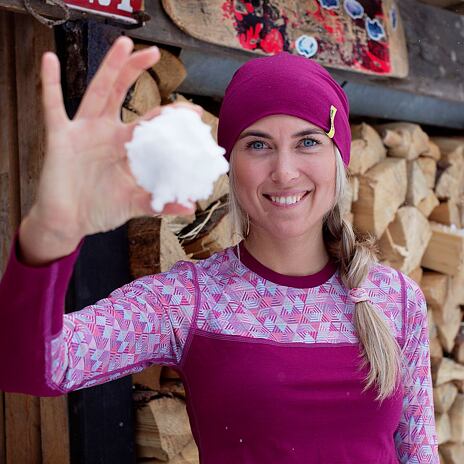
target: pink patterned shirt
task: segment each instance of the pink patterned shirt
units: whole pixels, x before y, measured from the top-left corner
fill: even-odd
[[[374,266],[362,286],[376,307],[385,316],[404,353],[401,382],[395,394],[378,405],[373,389],[362,392],[368,369],[358,370],[361,349],[353,322],[354,306],[334,264],[330,262],[317,274],[296,277],[279,274],[262,265],[240,244],[240,260],[232,246],[196,263],[180,261],[169,271],[137,279],[115,290],[107,297],[79,311],[63,315],[65,293],[80,247],[74,253],[42,267],[29,267],[17,260],[17,235],[6,271],[0,284],[0,390],[52,396],[102,383],[139,371],[152,364],[172,365],[182,377],[187,393],[187,409],[202,463],[259,463],[263,462],[353,464],[439,463],[434,415],[426,305],[422,291],[414,281],[394,269],[381,265]]]

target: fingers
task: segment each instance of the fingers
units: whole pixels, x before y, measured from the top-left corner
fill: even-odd
[[[194,202],[192,207],[186,207],[180,204],[172,202],[166,204],[161,212],[153,210],[151,203],[152,194],[140,188],[137,188],[137,192],[134,194],[132,202],[132,213],[136,215],[147,215],[151,216],[155,215],[189,215],[195,213],[196,207]]]
[[[76,116],[78,118],[89,118],[99,116],[105,107],[107,103],[109,95],[113,90],[113,86],[119,74],[125,65],[134,45],[131,39],[122,35],[114,43],[106,55],[96,74],[92,80],[83,98]]]
[[[160,53],[158,47],[149,47],[133,53],[127,61],[124,67],[117,78],[114,84],[105,108],[105,113],[111,116],[119,117],[120,109],[123,102],[130,87],[135,83],[137,79],[144,70],[154,65],[160,59]]]
[[[56,130],[68,120],[64,105],[60,77],[60,64],[57,56],[52,52],[47,52],[42,56],[41,69],[42,93],[42,99],[44,111],[45,122],[50,131]]]

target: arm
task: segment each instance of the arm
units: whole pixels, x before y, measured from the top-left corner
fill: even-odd
[[[435,425],[428,331],[427,312],[427,305],[422,291],[414,281],[406,276],[402,276],[405,281],[404,293],[405,297],[403,303],[407,307],[405,312],[406,336],[403,350],[404,356],[402,374],[404,389],[403,409],[399,426],[394,436],[398,457],[402,464],[416,464],[420,463],[439,464],[438,447]]]
[[[168,272],[138,279],[114,291],[107,297],[79,311],[63,315],[65,294],[81,245],[71,254],[39,267],[33,267],[23,264],[17,257],[18,238],[16,234],[5,275],[0,283],[0,364],[1,368],[0,389],[40,396],[55,396],[74,390],[106,382],[140,370],[152,363],[160,363],[175,366],[180,359],[193,315],[196,300],[193,267],[189,262],[179,262]]]

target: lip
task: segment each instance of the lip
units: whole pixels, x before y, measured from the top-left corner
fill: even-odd
[[[295,196],[303,193],[304,194],[311,191],[312,190],[305,189],[307,190],[294,190],[278,192],[272,192],[266,193],[263,195],[272,196],[278,196],[276,197],[283,196]]]
[[[297,207],[304,202],[304,200],[312,193],[312,189],[311,191],[306,191],[306,192],[303,196],[298,202],[291,204],[283,204],[277,203],[272,201],[272,199],[268,197],[268,194],[264,194],[265,198],[274,206],[280,208],[293,208]],[[301,191],[298,193],[302,193]]]

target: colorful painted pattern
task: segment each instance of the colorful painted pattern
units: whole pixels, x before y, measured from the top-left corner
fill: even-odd
[[[197,263],[179,262],[168,272],[141,278],[116,290],[108,297],[80,311],[65,315],[63,332],[52,341],[51,360],[51,382],[62,392],[83,388],[136,372],[153,363],[177,366],[182,359],[194,316],[196,328],[214,334],[232,335],[274,343],[342,344],[359,342],[352,322],[354,305],[337,272],[323,285],[307,289],[281,286],[263,278],[249,269],[237,259],[232,247]],[[389,323],[405,354],[402,375],[405,392],[401,420],[394,438],[400,463],[427,463],[438,464],[437,441],[435,430],[426,305],[423,293],[415,282],[391,268],[377,265],[371,271],[363,287]]]

